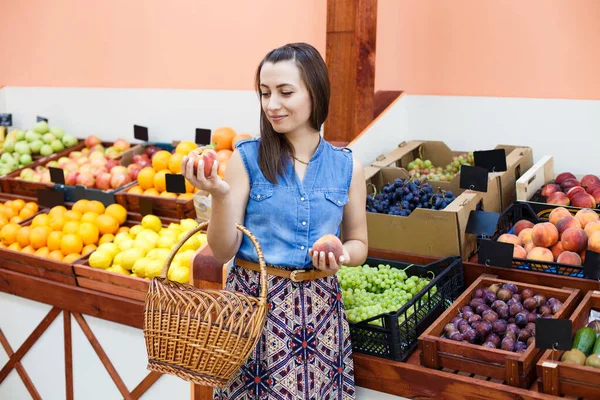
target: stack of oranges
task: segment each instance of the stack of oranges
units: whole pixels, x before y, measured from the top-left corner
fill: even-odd
[[[0,228],[10,223],[17,224],[35,215],[38,211],[38,205],[33,202],[26,202],[20,198],[15,200],[10,200],[0,205]]]
[[[100,201],[79,200],[69,210],[63,206],[55,206],[47,213],[39,214],[34,217],[29,225],[24,226],[11,222],[3,226],[0,230],[0,247],[58,261],[70,263],[94,251],[100,244],[112,241],[119,232],[127,231],[128,227],[121,227],[127,218],[127,211],[122,205],[114,204],[105,207]]]

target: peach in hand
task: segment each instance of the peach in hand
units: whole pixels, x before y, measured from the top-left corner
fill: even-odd
[[[335,260],[339,262],[340,258],[343,254],[344,250],[343,245],[339,238],[332,234],[327,234],[318,239],[312,246],[312,252],[316,251],[320,253],[320,252],[324,252],[326,256],[327,263],[328,265],[329,263],[327,255],[331,252],[333,253]]]

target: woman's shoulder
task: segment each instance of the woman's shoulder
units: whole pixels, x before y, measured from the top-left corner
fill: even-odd
[[[350,148],[346,147],[341,147],[335,146],[326,140],[325,143],[329,153],[334,157],[338,157],[343,158],[348,160],[352,160],[353,158],[352,150]]]
[[[258,147],[259,141],[260,143],[260,138],[258,137],[253,137],[251,138],[241,139],[235,143],[234,147],[237,149],[243,148]]]

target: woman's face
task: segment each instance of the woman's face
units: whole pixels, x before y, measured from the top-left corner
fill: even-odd
[[[293,133],[306,128],[311,129],[309,120],[311,115],[312,106],[309,92],[301,78],[299,69],[292,60],[273,63],[268,62],[262,65],[260,76],[260,88],[262,108],[275,131],[282,134]]]

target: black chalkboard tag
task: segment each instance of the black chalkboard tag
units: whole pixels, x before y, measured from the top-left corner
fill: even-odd
[[[494,266],[508,268],[512,268],[514,245],[509,243],[505,243],[487,239],[482,239],[479,244],[478,255],[478,263],[489,266]]]
[[[460,177],[460,188],[472,190],[480,192],[487,192],[488,188],[488,170],[484,168],[463,165],[461,168]]]
[[[466,229],[466,233],[478,235],[489,236],[493,236],[496,231],[497,226],[500,214],[495,212],[478,211],[474,210],[470,212],[470,213]]]
[[[106,208],[110,205],[115,203],[115,197],[113,193],[111,193],[95,189],[87,189],[85,194],[85,198],[89,200],[95,200],[100,201]]]
[[[136,125],[134,125],[134,137],[135,139],[147,142],[149,140],[148,129],[147,127]]]
[[[541,349],[566,350],[571,350],[572,346],[572,321],[569,319],[543,318],[538,318],[535,322],[536,326],[535,347]]]
[[[195,133],[195,143],[199,145],[209,145],[211,140],[211,129],[196,128]]]
[[[138,202],[141,216],[142,215],[143,216],[147,215],[151,215],[153,212],[153,203],[151,199],[147,197],[141,196],[139,196],[139,200]]]
[[[172,193],[186,193],[185,179],[183,175],[179,174],[166,174],[166,191]]]
[[[4,126],[8,127],[12,126],[12,114],[8,113],[0,113],[0,126]]]
[[[44,117],[40,116],[37,116],[36,118],[36,122],[46,121],[44,122],[48,123],[48,119]]]
[[[64,172],[62,169],[53,167],[49,167],[50,176],[51,182],[58,184],[64,185],[65,183],[65,177]]]
[[[45,207],[50,208],[61,205],[64,205],[65,199],[65,193],[61,191],[56,191],[52,189],[37,189],[37,199],[39,205]]]
[[[600,253],[595,252],[590,250],[586,250],[585,259],[583,266],[583,273],[586,278],[590,279],[599,280],[600,278]]]
[[[505,149],[494,149],[496,150],[480,151],[476,151],[473,153],[475,166],[487,169],[490,172],[502,172],[507,170],[506,158],[506,154]],[[462,167],[461,172],[462,174]]]

